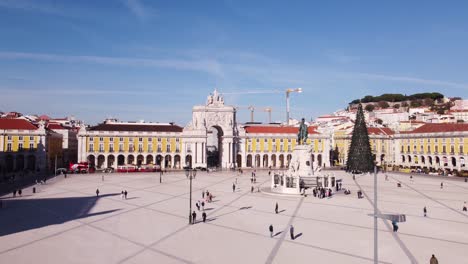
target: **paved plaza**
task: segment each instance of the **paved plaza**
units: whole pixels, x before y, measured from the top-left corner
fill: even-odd
[[[38,193],[33,194],[31,189],[23,190],[23,197],[2,196],[4,207],[0,212],[0,263],[247,263],[352,263],[373,263],[373,257],[373,177],[368,175],[358,175],[355,181],[343,172],[335,171],[336,177],[344,179],[343,187],[351,189],[351,196],[339,193],[331,198],[276,196],[263,192],[251,192],[250,171],[240,175],[230,172],[199,172],[193,183],[193,208],[197,213],[197,224],[188,225],[189,203],[189,182],[182,171],[164,174],[160,184],[159,173],[107,174],[71,175],[65,179],[61,176],[37,186]],[[379,178],[379,209],[382,214],[405,214],[408,221],[399,224],[399,232],[393,233],[389,220],[379,220],[379,262],[384,263],[429,263],[430,255],[435,254],[440,263],[466,263],[466,250],[468,246],[468,214],[462,211],[463,202],[468,200],[468,184],[458,179],[415,175],[413,182],[408,175],[389,174],[389,180],[385,181],[383,175]],[[202,212],[196,209],[195,202],[202,199],[202,192],[207,190],[214,194],[213,203],[206,203],[207,223],[200,222]],[[266,189],[269,185],[267,171],[258,171],[256,185]],[[295,229],[296,240],[290,239],[289,228],[292,223]],[[357,189],[363,190],[365,197],[357,200]],[[128,190],[128,199],[121,199],[121,190]],[[274,226],[274,237],[270,238],[269,225]],[[232,183],[238,182],[236,191],[232,192]],[[279,215],[274,210],[276,201],[279,205]],[[428,211],[428,217],[423,216],[424,205]],[[101,192],[98,198],[95,192],[98,187]],[[397,189],[397,181],[401,181],[402,187]],[[445,184],[441,190],[441,180]]]

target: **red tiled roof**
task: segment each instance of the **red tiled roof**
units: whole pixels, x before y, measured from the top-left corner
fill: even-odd
[[[411,131],[408,131],[400,132],[405,134],[420,133],[434,133],[453,132],[468,132],[468,124],[463,123],[461,124],[447,124],[427,123]]]
[[[247,133],[260,133],[279,134],[281,133],[286,134],[297,134],[299,129],[298,127],[287,126],[283,127],[275,126],[247,126],[245,127],[244,127]],[[309,126],[308,129],[308,133],[311,134],[319,134],[315,129],[317,128],[315,127]]]
[[[368,127],[367,130],[369,135],[391,135],[395,134],[395,132],[389,128],[382,128],[372,127]],[[341,129],[343,130],[345,130],[351,127],[347,127],[346,129]],[[352,130],[349,134],[350,135],[352,134]]]
[[[51,130],[56,129],[67,129],[65,128],[60,124],[54,123],[49,123],[47,127],[49,129],[53,129]]]
[[[394,133],[394,131],[389,128],[382,128],[370,127],[367,129],[370,136],[371,134],[378,135],[393,135]]]
[[[48,120],[52,119],[48,116],[46,115],[43,115],[39,116],[39,119],[42,120]]]
[[[91,127],[90,126],[89,131],[121,131],[152,132],[182,132],[183,128],[179,126],[175,125],[159,125],[139,124],[98,124],[97,126]]]
[[[17,119],[4,118],[0,119],[0,129],[6,129],[25,130],[37,130],[38,128],[26,120],[22,119]]]

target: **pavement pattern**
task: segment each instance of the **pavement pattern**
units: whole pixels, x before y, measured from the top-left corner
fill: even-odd
[[[258,171],[255,192],[251,193],[250,173],[218,172],[199,172],[193,182],[193,209],[197,214],[197,223],[189,226],[189,182],[183,172],[171,172],[163,175],[160,184],[159,173],[120,173],[59,176],[42,185],[36,185],[37,193],[33,194],[31,188],[23,190],[23,195],[14,197],[10,194],[2,197],[3,206],[0,210],[0,263],[113,263],[117,264],[146,263],[322,263],[373,263],[373,175],[357,175],[355,179],[341,171],[333,172],[337,178],[343,178],[343,187],[351,190],[351,196],[340,192],[329,198],[279,196],[256,191],[268,187],[270,179],[265,171]],[[468,184],[458,179],[414,174],[413,180],[407,175],[389,173],[386,181],[383,174],[379,174],[378,193],[378,206],[380,214],[406,214],[407,221],[399,224],[398,232],[393,232],[389,220],[379,219],[379,263],[428,263],[433,253],[441,263],[466,263],[466,250],[468,246],[468,214],[462,211],[464,201],[468,201]],[[213,202],[205,204],[206,222],[201,221],[202,212],[195,207],[195,202],[202,199],[202,191],[208,191],[214,195]],[[290,239],[289,228],[293,224],[295,240]],[[128,190],[127,200],[121,197],[121,190]],[[365,198],[358,199],[356,193],[360,188]],[[274,236],[270,238],[269,225],[274,226]],[[274,210],[276,201],[280,207],[277,215]],[[422,216],[425,205],[428,212],[427,217]],[[232,192],[232,186],[237,180],[236,191]],[[397,188],[397,182],[401,182],[402,188]],[[96,189],[100,192],[97,198]]]

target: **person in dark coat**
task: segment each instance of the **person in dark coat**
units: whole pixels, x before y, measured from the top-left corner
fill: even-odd
[[[292,224],[290,227],[290,235],[292,240],[296,239],[295,238],[294,233],[294,228]]]
[[[206,218],[207,216],[205,212],[202,213],[203,222],[205,223],[206,222]]]
[[[98,198],[99,194],[99,189],[96,189],[96,195]]]
[[[434,254],[432,254],[432,256],[430,260],[430,264],[438,264],[438,261]]]
[[[251,192],[252,194],[254,190],[254,186],[252,184],[251,188]]]
[[[193,211],[192,216],[192,224],[195,224],[196,220],[196,215],[197,215],[195,211]]]
[[[201,203],[202,210],[205,211],[204,206],[205,206],[205,202],[203,200]]]
[[[270,233],[270,237],[273,237],[273,225],[270,225],[269,228]]]
[[[424,216],[425,218],[427,215],[427,208],[425,207],[423,208]]]
[[[232,186],[233,192],[235,192],[236,185],[235,187],[235,185],[234,182]]]
[[[392,221],[393,231],[393,232],[397,232],[398,230],[398,226],[396,221]]]
[[[126,189],[124,192],[124,196],[126,200],[127,198],[128,193]]]
[[[275,209],[275,213],[278,214],[278,208],[279,210],[278,205],[278,204],[276,201]]]
[[[462,209],[462,211],[466,212],[467,210],[466,202],[465,201]]]
[[[15,188],[13,191],[13,197],[16,197],[16,194],[17,190]]]
[[[22,196],[22,189],[19,189],[18,192],[19,196]]]

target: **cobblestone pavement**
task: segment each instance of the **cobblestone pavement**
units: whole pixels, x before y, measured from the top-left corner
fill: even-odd
[[[32,194],[31,188],[23,190],[22,197],[3,196],[0,212],[0,263],[249,263],[373,263],[373,175],[358,175],[355,180],[342,172],[327,172],[344,179],[343,187],[351,189],[352,195],[337,194],[330,198],[276,196],[257,192],[251,193],[250,173],[240,174],[230,172],[198,173],[193,182],[193,209],[197,214],[197,223],[189,226],[189,183],[183,172],[174,172],[163,175],[163,182],[159,183],[159,173],[69,175],[66,179],[58,177],[36,187],[39,192]],[[379,219],[379,263],[428,263],[431,255],[435,254],[440,263],[464,263],[468,246],[468,214],[462,211],[463,202],[468,200],[468,183],[445,177],[427,177],[415,175],[412,182],[407,175],[389,174],[389,181],[379,174],[379,210],[381,214],[406,214],[407,221],[399,224],[398,232],[394,233],[388,220]],[[214,194],[213,203],[205,203],[206,223],[201,222],[202,211],[196,209],[195,202],[202,199],[202,191],[208,191]],[[265,172],[259,171],[256,185],[268,186],[270,180]],[[290,224],[294,226],[296,239],[292,240],[289,233]],[[363,190],[364,199],[357,199],[357,189]],[[128,190],[127,200],[121,197],[121,190]],[[268,228],[271,223],[274,228],[272,239]],[[237,187],[234,193],[231,186],[237,179]],[[276,201],[280,207],[277,215],[274,210]],[[424,205],[428,211],[427,217],[422,216]],[[399,180],[403,187],[396,187]],[[99,198],[95,195],[99,188]],[[443,180],[444,188],[439,187]]]

